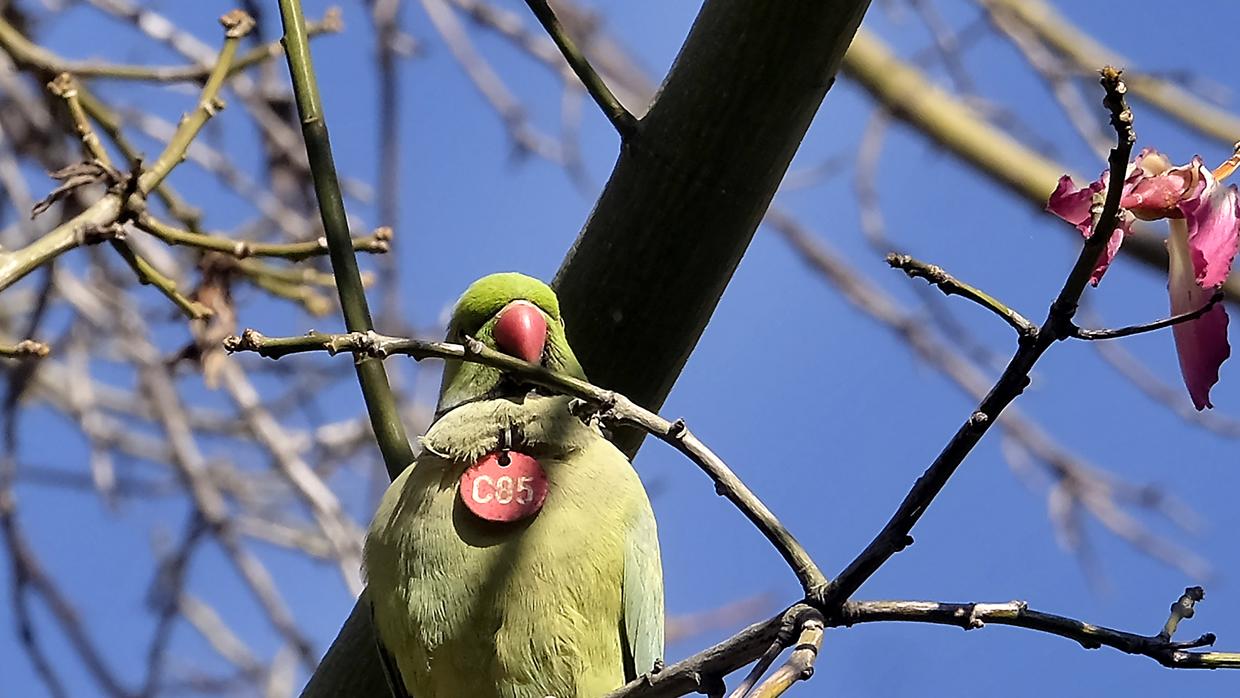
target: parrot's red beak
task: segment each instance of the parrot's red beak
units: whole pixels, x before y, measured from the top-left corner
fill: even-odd
[[[540,364],[547,337],[547,324],[543,313],[534,305],[526,301],[514,301],[503,308],[499,314],[493,330],[493,336],[499,350],[534,364]]]

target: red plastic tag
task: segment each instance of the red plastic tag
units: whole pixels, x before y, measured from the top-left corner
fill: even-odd
[[[481,519],[496,522],[510,522],[517,521],[536,515],[542,507],[549,489],[547,477],[537,460],[525,454],[513,451],[502,451],[486,455],[462,474],[459,483],[460,497],[470,511]]]

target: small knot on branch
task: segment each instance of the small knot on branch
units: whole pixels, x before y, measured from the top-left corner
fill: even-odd
[[[204,100],[200,103],[200,107],[208,117],[214,117],[221,111],[226,108],[226,102],[218,96],[214,96],[209,99]],[[181,158],[184,159],[186,155],[182,154]]]
[[[1136,142],[1136,136],[1132,127],[1134,119],[1131,111],[1127,106],[1125,98],[1128,89],[1122,78],[1123,70],[1113,66],[1107,65],[1100,70],[1100,82],[1105,91],[1103,103],[1111,115],[1111,124],[1119,137],[1121,142],[1130,145]]]
[[[486,348],[485,344],[473,337],[468,336],[464,338],[463,347],[464,347],[466,356],[480,356],[485,352]]]
[[[69,72],[62,72],[46,85],[53,95],[68,99],[77,97],[78,86],[74,77]]]
[[[248,13],[241,9],[235,9],[218,18],[220,23],[224,28],[226,38],[233,39],[239,39],[249,34],[255,28],[255,20]]]
[[[124,240],[126,236],[124,226],[118,223],[102,225],[92,223],[85,225],[77,231],[77,243],[83,246],[89,246],[112,240]],[[148,280],[141,283],[149,283]]]
[[[8,358],[29,359],[39,359],[47,357],[51,350],[48,344],[30,339],[26,339],[8,347],[0,346],[0,355]]]
[[[257,351],[260,344],[265,340],[265,336],[253,328],[248,328],[243,331],[241,335],[233,335],[226,337],[223,341],[223,346],[227,352],[232,353],[243,351]]]

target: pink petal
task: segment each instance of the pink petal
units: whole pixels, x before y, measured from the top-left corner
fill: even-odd
[[[1077,188],[1069,174],[1061,177],[1055,190],[1049,197],[1046,209],[1062,219],[1074,225],[1087,239],[1092,232],[1093,218],[1091,211],[1097,194],[1105,190],[1104,178],[1108,175],[1104,173],[1099,179],[1084,187]],[[1125,236],[1130,230],[1130,220],[1122,219],[1120,225],[1116,227],[1108,241],[1106,249],[1101,252],[1090,279],[1091,283],[1097,286],[1112,261],[1118,252]],[[1139,168],[1129,175],[1133,181],[1142,176]]]
[[[1240,198],[1234,185],[1226,187],[1219,184],[1205,167],[1201,167],[1202,180],[1195,194],[1181,202],[1179,208],[1183,212],[1187,226],[1187,242],[1197,282],[1204,287],[1214,287],[1223,283],[1227,278],[1240,241]]]
[[[1222,304],[1216,304],[1209,312],[1195,320],[1173,326],[1173,335],[1183,378],[1195,408],[1199,410],[1213,407],[1209,395],[1211,387],[1218,382],[1219,367],[1230,355],[1227,333],[1228,317]],[[1172,220],[1168,248],[1170,259],[1169,289],[1171,313],[1178,314],[1194,311],[1204,306],[1213,295],[1214,287],[1204,288],[1197,283],[1189,248],[1187,226],[1183,220]]]
[[[1057,186],[1048,199],[1046,210],[1075,226],[1088,237],[1092,217],[1090,212],[1095,194],[1103,190],[1105,186],[1101,180],[1093,182],[1085,187],[1077,188],[1069,175],[1062,175]]]
[[[1178,208],[1179,203],[1196,183],[1199,160],[1190,165],[1168,169],[1157,175],[1144,177],[1130,183],[1126,188],[1120,204],[1135,216],[1143,220],[1156,220],[1166,218],[1177,218],[1182,215]]]
[[[1120,248],[1125,236],[1129,232],[1126,225],[1121,224],[1121,227],[1117,227],[1113,232],[1111,237],[1108,241],[1106,247],[1100,254],[1090,278],[1090,283],[1096,287],[1100,282],[1107,269],[1117,254]]]

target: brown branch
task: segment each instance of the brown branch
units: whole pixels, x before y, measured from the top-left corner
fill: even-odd
[[[823,594],[812,601],[828,615],[849,597],[891,557],[912,543],[910,532],[964,460],[1007,406],[1020,395],[1028,384],[1030,372],[1043,353],[1056,342],[1069,336],[1071,323],[1096,261],[1117,225],[1122,184],[1135,139],[1131,126],[1132,116],[1123,99],[1125,88],[1117,69],[1103,68],[1101,82],[1105,90],[1104,104],[1110,112],[1118,140],[1110,159],[1110,184],[1104,205],[1092,232],[1037,334],[1022,342],[995,385],[926,471],[915,483],[889,521],[858,556],[828,586]]]
[[[892,267],[902,271],[911,278],[923,278],[947,296],[958,295],[979,305],[997,315],[1015,329],[1022,338],[1035,336],[1038,330],[1037,326],[1020,314],[992,296],[968,284],[958,280],[939,266],[925,263],[903,254],[889,253],[885,261]]]
[[[799,637],[790,655],[783,665],[746,696],[754,698],[777,698],[782,695],[798,681],[805,681],[812,677],[816,661],[822,646],[825,630],[825,623],[821,614],[816,611],[807,611],[801,623]]]
[[[212,67],[203,65],[161,66],[118,64],[94,61],[77,61],[64,58],[34,43],[4,19],[0,17],[0,48],[6,51],[19,64],[52,74],[63,73],[78,78],[107,78],[125,80],[160,82],[190,82],[207,80],[212,72]],[[283,54],[282,44],[277,40],[254,48],[239,56],[227,70],[228,77]],[[307,23],[307,33],[311,36],[338,33],[343,29],[340,8],[332,7],[327,10],[321,20]]]
[[[899,57],[877,35],[863,29],[858,32],[846,55],[842,70],[847,77],[855,81],[896,118],[908,124],[950,154],[989,177],[991,182],[1004,188],[1041,210],[1057,181],[1069,168],[1048,158],[1044,153],[1023,144],[988,122],[972,107],[937,86],[913,64]],[[1165,273],[1168,266],[1164,234],[1152,234],[1138,225],[1133,234],[1127,237],[1123,249],[1125,254]],[[1224,290],[1233,302],[1240,300],[1240,275],[1224,283]],[[1062,226],[1066,234],[1077,236],[1072,226]],[[1227,142],[1236,139],[1234,131]]]
[[[985,624],[1006,625],[1068,638],[1089,649],[1107,646],[1127,653],[1148,657],[1169,668],[1184,669],[1240,669],[1240,653],[1186,651],[1214,642],[1214,636],[1208,633],[1188,643],[1169,642],[1160,635],[1145,636],[1109,628],[1067,617],[1029,609],[1023,600],[1000,603],[946,603],[930,601],[847,601],[827,621],[827,627],[850,627],[855,624],[882,622],[913,622],[955,626],[968,630],[982,628]],[[769,644],[779,641],[780,631],[813,609],[800,602],[773,618],[751,625],[735,635],[649,677],[643,677],[609,694],[604,698],[672,698],[696,691],[716,682],[717,678],[758,657]]]
[[[213,312],[209,307],[184,295],[177,287],[176,281],[162,273],[148,260],[137,252],[124,239],[114,238],[110,242],[113,248],[133,271],[142,285],[152,285],[169,300],[190,320],[202,320],[212,316]]]
[[[683,420],[669,421],[637,405],[624,396],[494,350],[471,338],[464,345],[385,336],[374,332],[337,334],[312,333],[299,337],[266,337],[253,330],[246,330],[242,335],[226,338],[224,347],[231,352],[249,351],[274,359],[298,353],[326,351],[332,354],[343,352],[382,359],[394,355],[406,355],[418,360],[428,358],[451,359],[480,363],[502,370],[527,382],[582,400],[597,414],[607,421],[641,429],[677,449],[711,477],[718,493],[733,502],[781,554],[796,574],[807,594],[824,586],[825,578],[804,548],[765,505],[743,483],[719,457],[689,431]]]
[[[1093,515],[1102,526],[1145,554],[1183,571],[1189,577],[1208,575],[1208,566],[1195,555],[1138,523],[1121,508],[1126,503],[1165,515],[1180,530],[1187,529],[1182,507],[1152,486],[1131,482],[1102,471],[1070,451],[1015,404],[1006,408],[998,425],[1013,442],[1040,463],[1053,482],[1053,492],[1060,499]],[[771,210],[766,222],[789,242],[795,252],[828,283],[834,286],[844,299],[888,329],[919,358],[938,370],[971,398],[980,402],[991,391],[991,376],[951,344],[939,338],[916,314],[903,310],[891,295],[861,275],[822,240],[817,238],[783,211]],[[1051,518],[1062,531],[1066,530],[1064,519]],[[1120,347],[1118,343],[1100,343],[1098,347]],[[946,329],[952,338],[959,334]]]
[[[1129,326],[1113,329],[1084,329],[1073,326],[1070,337],[1086,340],[1105,340],[1125,337],[1155,331],[1197,319],[1207,313],[1217,304],[1224,300],[1225,295],[1220,288],[1201,308],[1148,323]]]
[[[199,233],[175,227],[143,213],[134,222],[137,227],[170,245],[182,245],[226,254],[239,259],[251,257],[270,257],[298,261],[317,256],[328,255],[327,239],[323,237],[308,241],[291,243],[265,243],[231,239],[222,235]],[[379,254],[389,252],[391,244],[393,230],[386,226],[375,229],[371,235],[353,238],[353,251]]]
[[[112,229],[130,204],[123,200],[128,192],[112,192],[108,193],[72,219],[60,225],[24,247],[6,252],[0,252],[0,292],[27,274],[63,253],[87,243],[99,241],[101,234]],[[138,175],[134,195],[143,198],[162,182],[176,165],[184,158],[186,150],[204,124],[218,109],[218,92],[236,52],[238,41],[253,27],[253,21],[243,12],[233,11],[220,18],[225,30],[225,40],[211,74],[202,91],[197,109],[182,119],[174,136],[151,168]],[[110,169],[99,163],[104,172]]]
[[[1176,643],[1161,635],[1147,636],[1121,631],[1063,616],[1032,610],[1022,600],[999,603],[944,603],[929,601],[859,601],[846,603],[832,625],[845,627],[860,623],[879,622],[913,622],[952,625],[968,630],[980,628],[986,624],[1005,625],[1055,635],[1076,641],[1088,650],[1106,646],[1131,654],[1148,657],[1169,668],[1192,669],[1240,669],[1240,653],[1212,652],[1192,652],[1187,650],[1211,644],[1216,640],[1213,634],[1206,634],[1190,642]]]
[[[525,0],[528,6],[553,40],[572,70],[581,81],[587,91],[622,138],[627,139],[634,134],[638,126],[637,120],[619,101],[573,41],[546,0]]]

